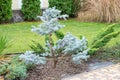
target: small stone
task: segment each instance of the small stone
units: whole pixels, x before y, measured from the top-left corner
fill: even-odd
[[[16,22],[22,22],[23,20],[23,18],[18,14],[17,14],[13,16],[13,21]]]

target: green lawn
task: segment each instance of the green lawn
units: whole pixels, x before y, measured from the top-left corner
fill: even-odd
[[[31,44],[31,40],[33,40],[41,42],[43,45],[44,43],[44,37],[41,36],[35,33],[31,32],[31,26],[33,25],[37,25],[40,23],[38,22],[22,22],[22,23],[6,24],[4,24],[0,25],[0,36],[5,35],[7,35],[7,37],[10,42],[11,45],[12,43],[12,46],[5,51],[5,53],[9,53],[24,52],[27,50],[30,50],[29,46],[27,45]],[[90,45],[90,43],[97,33],[104,28],[106,28],[108,24],[102,23],[82,22],[78,22],[77,20],[73,19],[68,19],[70,20],[62,21],[61,22],[61,23],[66,25],[67,26],[60,30],[63,31],[65,33],[70,32],[75,35],[79,37],[79,35],[83,35],[88,39],[89,43]],[[116,42],[120,41],[120,35],[117,39],[113,39],[107,46],[111,46],[115,44]],[[120,25],[119,25],[115,27],[117,29],[115,30],[120,30]]]

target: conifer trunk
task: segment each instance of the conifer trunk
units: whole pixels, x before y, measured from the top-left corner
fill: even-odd
[[[51,39],[52,34],[49,34],[49,38],[50,50],[51,55],[52,53],[53,62],[53,66],[52,64],[53,68],[56,68],[57,60],[52,48],[53,47],[52,42],[52,37]]]

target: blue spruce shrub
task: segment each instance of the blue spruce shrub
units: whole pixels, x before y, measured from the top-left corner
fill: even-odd
[[[85,37],[82,37],[82,39],[79,39],[71,34],[70,33],[64,36],[65,35],[59,32],[56,32],[65,26],[63,25],[59,22],[57,21],[61,18],[65,19],[65,21],[68,16],[68,15],[64,14],[66,15],[61,15],[61,11],[57,9],[54,7],[52,8],[46,9],[43,13],[43,15],[38,17],[43,21],[43,23],[38,25],[37,27],[33,26],[32,31],[40,35],[42,35],[46,36],[45,42],[46,44],[44,50],[45,48],[45,52],[39,56],[42,56],[42,58],[37,56],[31,53],[34,53],[32,52],[27,52],[23,55],[22,56],[22,60],[25,60],[25,62],[29,63],[29,62],[37,63],[41,63],[43,62],[44,64],[45,60],[45,57],[48,56],[53,58],[53,65],[54,69],[56,66],[56,62],[57,64],[58,57],[60,57],[60,55],[66,55],[70,54],[74,63],[79,64],[81,63],[81,60],[87,60],[88,57],[89,59],[89,55],[86,53],[88,52],[87,41]],[[59,40],[55,43],[54,42],[52,38],[52,35],[55,34]],[[32,57],[34,56],[34,58]],[[34,61],[33,58],[34,59],[35,59]],[[32,60],[33,60],[32,62],[31,60]]]

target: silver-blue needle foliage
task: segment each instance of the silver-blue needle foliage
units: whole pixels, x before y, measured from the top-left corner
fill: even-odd
[[[42,35],[47,35],[53,33],[58,30],[62,28],[63,27],[65,26],[61,24],[58,22],[59,17],[60,18],[67,19],[65,18],[69,16],[67,15],[61,15],[60,16],[61,12],[62,11],[55,9],[55,7],[51,8],[49,8],[44,11],[42,16],[39,16],[39,18],[44,22],[36,27],[34,26],[33,25],[32,31]]]
[[[46,58],[42,57],[37,56],[39,55],[33,54],[33,51],[26,51],[25,53],[20,55],[19,58],[21,60],[25,61],[25,64],[35,64],[36,65],[41,64],[45,64],[46,62]]]
[[[67,55],[67,54],[71,55],[73,62],[77,64],[80,64],[82,60],[87,60],[87,58],[89,58],[88,52],[87,41],[85,37],[82,37],[82,39],[78,39],[78,38],[69,33],[64,37],[64,38],[57,41],[55,45],[50,45],[50,41],[49,40],[46,44],[47,47],[45,49],[46,52],[40,55],[45,57],[48,56],[56,57],[57,58],[60,54]],[[60,16],[61,12],[62,11],[55,9],[55,7],[47,9],[43,12],[43,15],[38,17],[44,22],[36,27],[34,27],[33,26],[32,31],[37,33],[41,35],[49,35],[52,39],[51,35],[56,31],[57,31],[63,27],[65,26],[63,25],[62,25],[58,22],[59,18],[67,19],[65,18],[69,16],[67,15],[61,15]],[[26,63],[30,63],[37,64],[42,63],[43,65],[46,61],[45,58],[42,57],[42,58],[36,55],[31,52],[27,51],[29,52],[27,52],[23,55],[20,56],[20,59],[25,60]],[[51,52],[50,51],[50,46],[52,47]],[[52,55],[53,53],[54,55],[54,56]]]
[[[51,20],[56,18],[57,19],[61,18],[65,19],[67,19],[65,18],[69,16],[65,14],[66,15],[61,15],[61,11],[57,9],[54,7],[50,8],[49,8],[44,11],[42,16],[37,16],[44,22],[46,22],[51,21]]]
[[[89,55],[88,54],[88,50],[84,50],[83,52],[80,52],[76,54],[72,55],[72,59],[75,64],[81,64],[82,59],[83,60],[87,61],[87,59],[91,56]]]
[[[71,54],[72,55],[72,59],[76,64],[77,62],[77,64],[81,62],[81,60],[85,59],[85,61],[88,57],[89,58],[88,52],[87,41],[85,37],[81,37],[83,38],[81,40],[69,33],[62,39],[60,40],[55,44],[57,45],[53,47],[53,50],[57,53],[58,50],[62,50],[62,53],[67,54]]]
[[[62,28],[63,27],[65,26],[63,25],[61,25],[58,21],[57,19],[53,19],[47,22],[45,22],[41,24],[36,27],[34,27],[33,26],[32,31],[38,33],[36,34],[46,35],[50,34]]]

